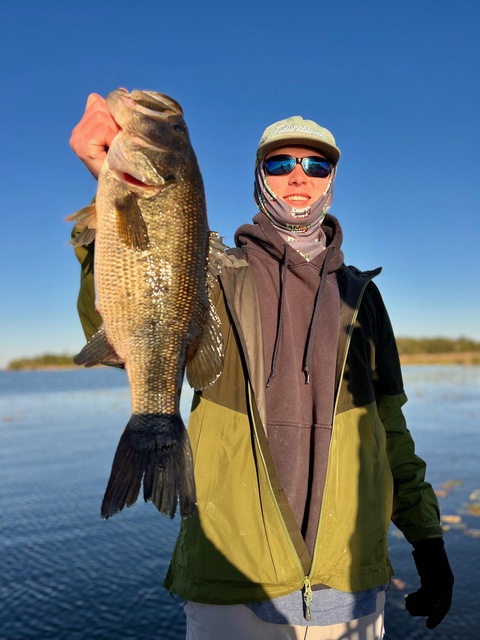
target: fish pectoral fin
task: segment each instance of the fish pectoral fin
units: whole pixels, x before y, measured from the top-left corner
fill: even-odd
[[[118,355],[106,338],[104,327],[102,326],[83,348],[74,358],[74,363],[78,365],[83,365],[89,367],[100,364],[120,366],[123,366],[123,361]]]
[[[221,323],[215,308],[211,303],[210,305],[207,320],[202,334],[198,342],[196,350],[189,360],[187,355],[186,371],[187,381],[194,390],[199,390],[204,389],[212,385],[217,379],[221,373],[223,366],[223,339],[221,329]]]
[[[76,224],[72,235],[71,244],[74,246],[78,246],[90,244],[95,239],[96,231],[96,223],[97,217],[95,204],[94,203],[83,208],[66,218],[67,221],[74,221]]]
[[[128,194],[125,198],[117,199],[115,203],[117,226],[117,230],[120,238],[125,245],[136,250],[144,251],[150,248],[148,230],[136,198],[133,194]]]

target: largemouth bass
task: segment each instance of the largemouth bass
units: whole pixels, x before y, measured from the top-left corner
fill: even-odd
[[[180,105],[168,96],[154,92],[117,90],[107,96],[107,107],[121,129],[113,141],[100,173],[95,204],[70,217],[82,231],[73,242],[81,245],[95,240],[94,273],[97,309],[103,321],[102,327],[75,358],[75,363],[87,366],[98,364],[123,364],[128,375],[131,393],[132,415],[118,444],[101,509],[102,517],[107,518],[136,501],[142,481],[145,501],[151,500],[161,513],[174,517],[178,500],[182,518],[194,513],[196,501],[192,456],[186,429],[180,415],[179,404],[185,366],[189,383],[196,389],[204,388],[217,379],[222,367],[222,341],[219,319],[209,299],[209,292],[219,269],[218,253],[224,248],[217,235],[209,232],[202,178]]]

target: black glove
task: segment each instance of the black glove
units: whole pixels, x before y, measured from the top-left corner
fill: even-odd
[[[407,596],[405,602],[406,609],[413,616],[428,616],[426,623],[427,628],[433,629],[441,622],[450,609],[454,579],[445,550],[443,538],[428,538],[413,543],[414,550],[413,555],[417,570],[420,577],[421,585],[419,590]]]

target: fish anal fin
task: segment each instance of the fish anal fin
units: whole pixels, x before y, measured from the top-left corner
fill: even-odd
[[[148,229],[135,196],[130,193],[126,197],[117,199],[115,202],[117,230],[120,238],[125,245],[133,249],[143,251],[148,250],[150,246],[149,240]]]
[[[124,364],[122,360],[115,351],[106,338],[104,327],[102,326],[83,348],[74,358],[75,364],[90,367],[100,364],[113,365],[119,366]]]

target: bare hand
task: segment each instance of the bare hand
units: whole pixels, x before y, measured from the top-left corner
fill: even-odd
[[[120,130],[120,128],[110,114],[107,107],[105,99],[97,94],[93,93],[88,96],[85,111],[81,120],[73,130],[70,140],[71,148],[87,167],[95,178],[98,178],[101,167],[105,159],[109,147],[113,139]]]

